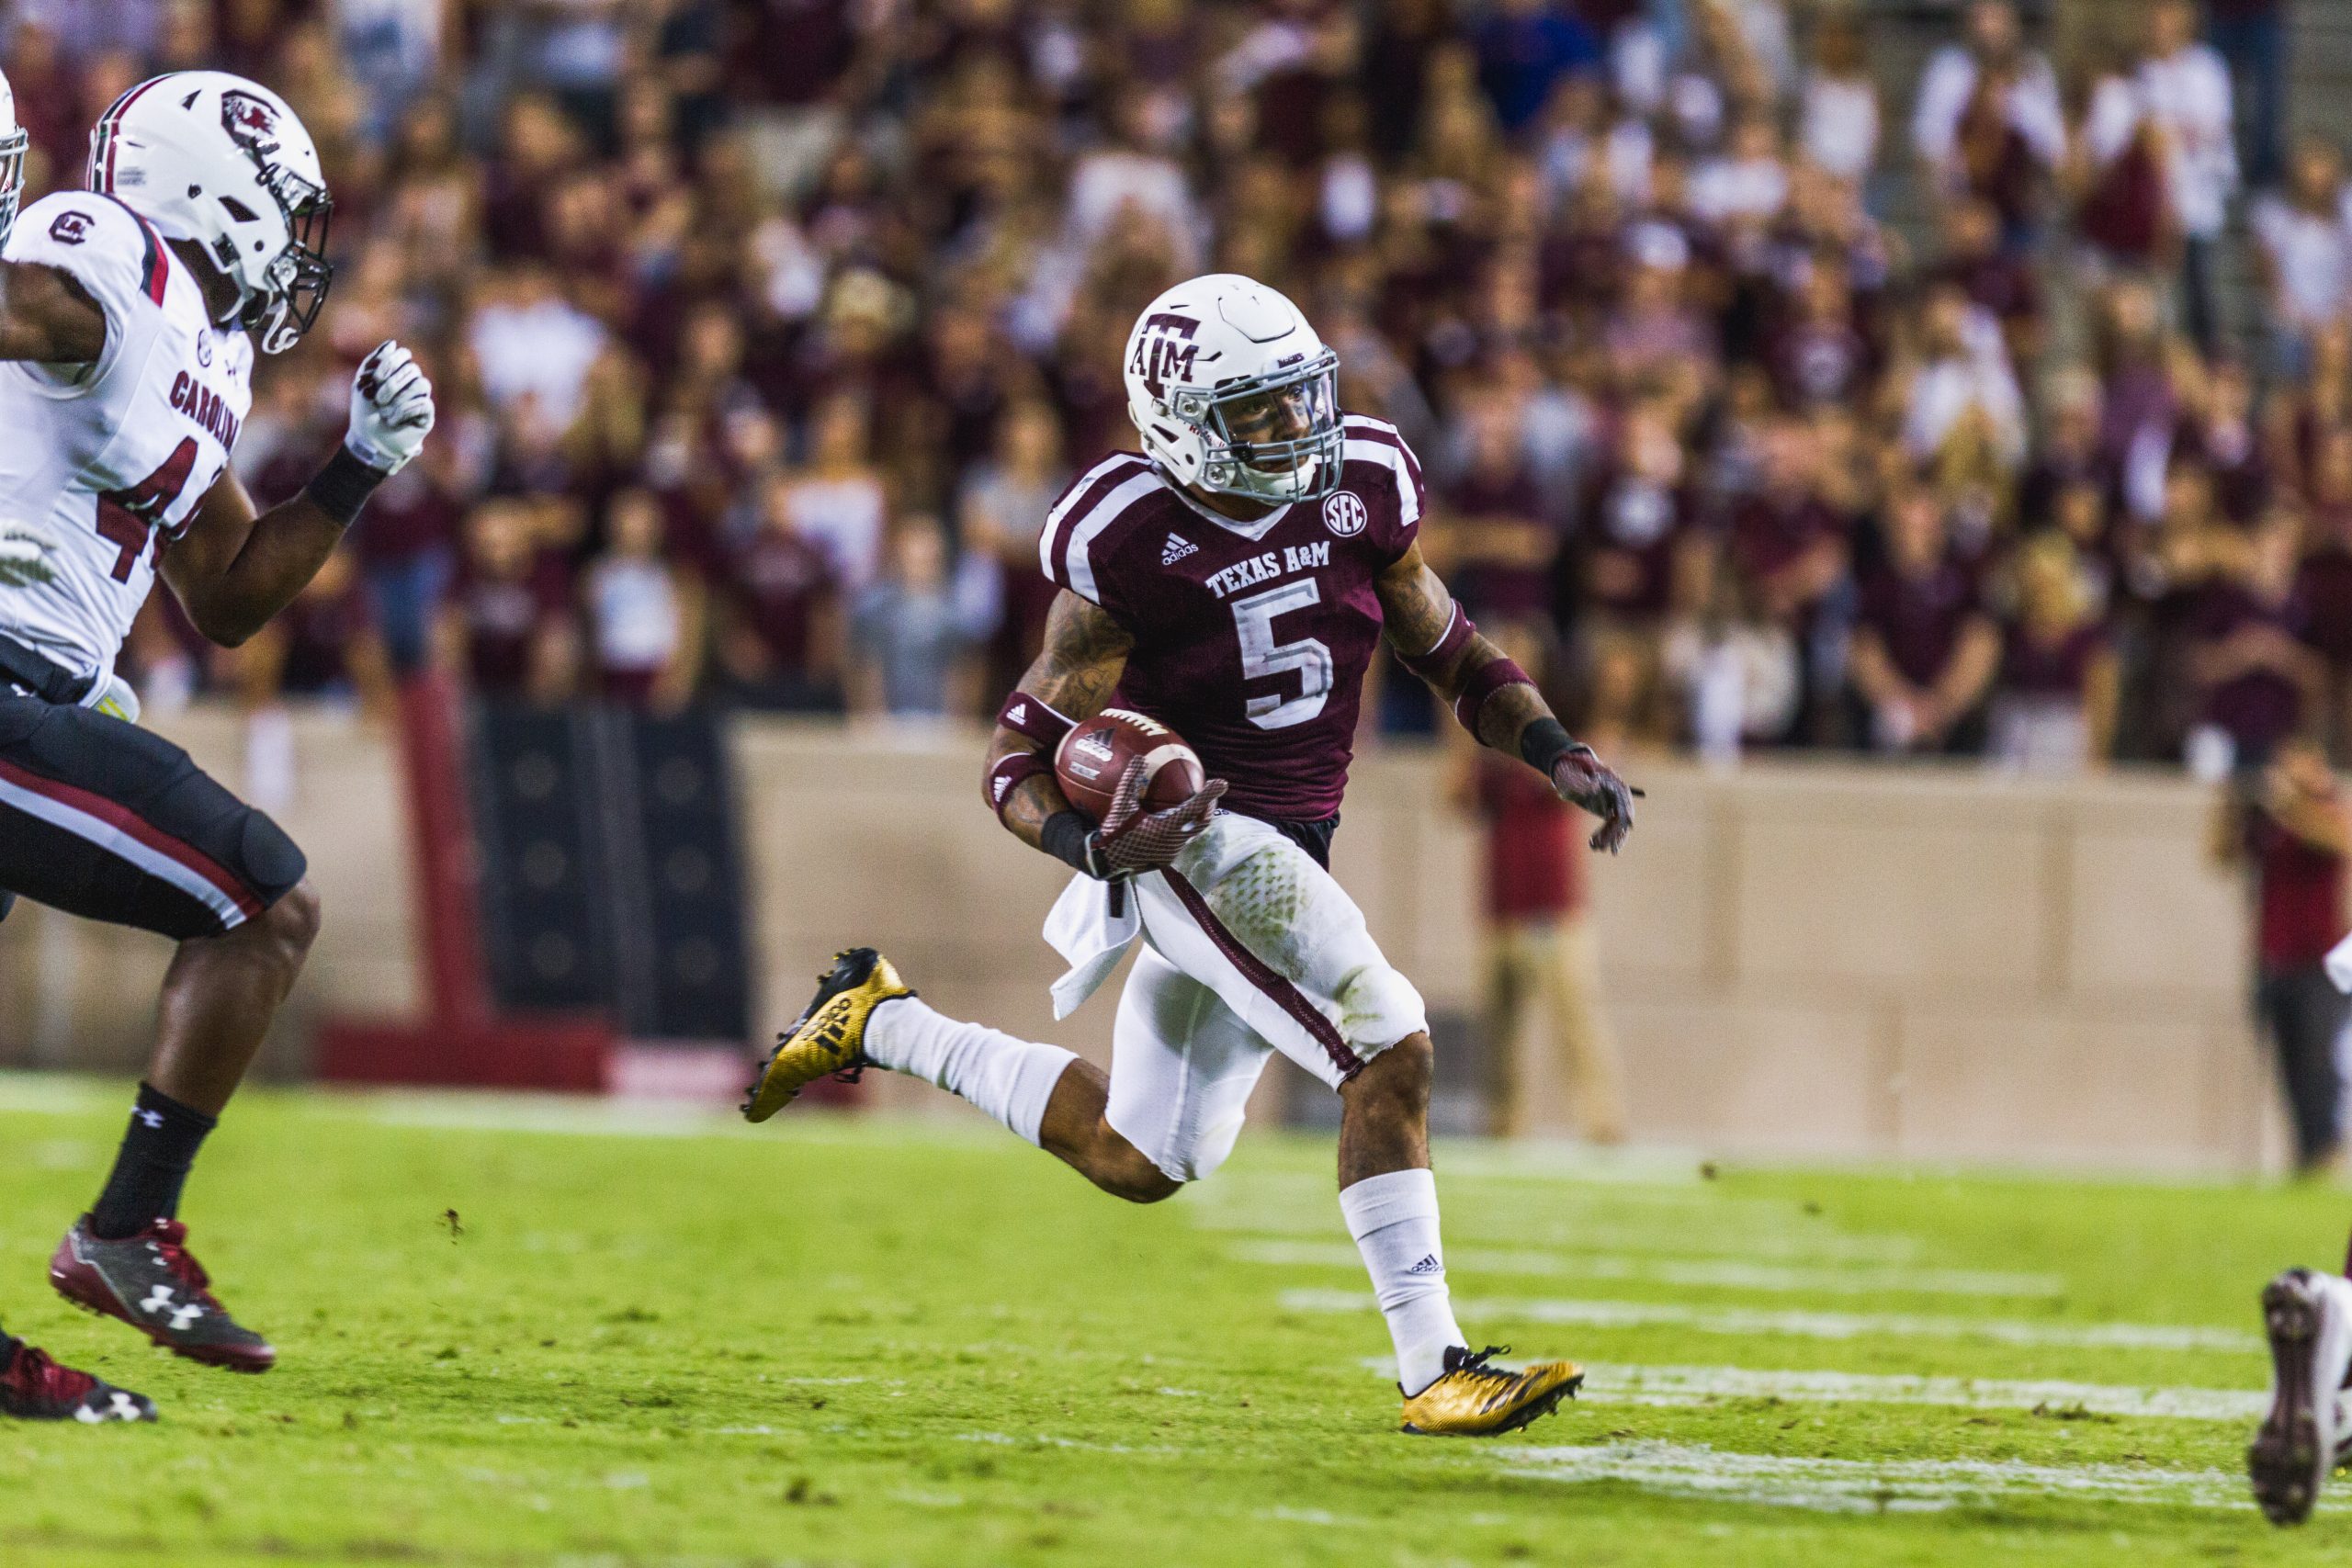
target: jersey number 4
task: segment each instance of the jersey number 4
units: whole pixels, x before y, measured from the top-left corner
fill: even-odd
[[[1285,643],[1276,640],[1272,622],[1281,615],[1315,606],[1320,602],[1319,587],[1312,577],[1296,580],[1233,603],[1244,678],[1250,681],[1293,673],[1299,677],[1299,694],[1286,698],[1271,693],[1248,698],[1245,711],[1251,723],[1271,731],[1305,723],[1321,714],[1334,682],[1334,663],[1328,645],[1311,637]]]
[[[197,443],[191,438],[183,440],[161,467],[140,483],[98,495],[96,527],[100,534],[121,551],[110,575],[115,581],[128,583],[141,550],[153,544],[160,554],[164,520],[187,487],[198,453]]]

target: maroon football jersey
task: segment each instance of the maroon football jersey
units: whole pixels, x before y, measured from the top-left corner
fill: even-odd
[[[1426,503],[1419,464],[1393,426],[1367,416],[1346,415],[1342,487],[1320,502],[1291,504],[1250,525],[1216,518],[1191,502],[1143,456],[1117,452],[1081,474],[1050,510],[1040,545],[1046,577],[1105,609],[1136,640],[1112,705],[1138,710],[1169,726],[1193,746],[1210,776],[1227,781],[1227,808],[1262,819],[1308,821],[1335,815],[1344,793],[1364,674],[1380,645],[1384,617],[1374,581],[1414,543]]]

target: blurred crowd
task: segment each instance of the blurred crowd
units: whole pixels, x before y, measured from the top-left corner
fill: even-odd
[[[1046,606],[1035,541],[1058,487],[1104,448],[1128,445],[1120,349],[1137,308],[1169,282],[1213,267],[1260,276],[1297,298],[1341,355],[1344,402],[1395,422],[1421,453],[1432,490],[1425,547],[1478,618],[1525,638],[1581,726],[1609,743],[1982,754],[2027,769],[2167,759],[2223,770],[2304,733],[2341,750],[2352,730],[2352,194],[2336,148],[2282,140],[2282,0],[2146,0],[2055,59],[2007,0],[1963,5],[1921,73],[1893,82],[1870,7],[1815,0],[14,0],[0,52],[36,144],[35,188],[77,181],[88,123],[147,72],[214,63],[267,80],[303,112],[329,161],[339,279],[320,332],[265,373],[238,466],[265,501],[296,489],[341,430],[349,369],[384,336],[414,344],[444,393],[428,455],[381,491],[341,558],[269,635],[231,657],[203,649],[158,595],[134,637],[133,671],[153,701],[203,688],[385,696],[404,671],[437,663],[493,695],[981,717],[1034,651]],[[1402,678],[1371,709],[1391,729],[1428,728],[1428,703]],[[2258,299],[2225,286],[2242,250]]]

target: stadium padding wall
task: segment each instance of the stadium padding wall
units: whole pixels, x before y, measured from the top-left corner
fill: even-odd
[[[2063,1162],[2239,1170],[2276,1163],[2281,1145],[2267,1066],[2245,1021],[2245,914],[2238,885],[2202,859],[2207,792],[2164,774],[2040,784],[1960,771],[1777,761],[1726,773],[1658,761],[1631,769],[1651,793],[1628,854],[1595,866],[1595,906],[1637,1134],[1734,1152]],[[752,720],[733,734],[752,908],[754,1023],[788,1019],[831,949],[854,939],[886,944],[937,1005],[1108,1059],[1110,998],[1056,1026],[1045,992],[1058,965],[1037,931],[1063,874],[998,830],[978,803],[977,732],[840,730]],[[312,964],[265,1061],[275,1075],[300,1073],[306,1030],[322,1011],[397,1012],[417,1005],[403,813],[390,737],[335,713],[296,718],[300,778],[285,823],[309,851],[327,916]],[[1463,1009],[1476,1000],[1474,830],[1439,807],[1438,759],[1394,750],[1360,762],[1335,862],[1390,953],[1440,1008]],[[165,944],[23,910],[0,928],[0,1062],[128,1071],[141,1060]],[[241,776],[241,724],[232,712],[200,709],[160,726],[232,783]],[[933,1104],[935,1092],[874,1074],[873,1104]],[[1320,1092],[1293,1075],[1268,1092]]]

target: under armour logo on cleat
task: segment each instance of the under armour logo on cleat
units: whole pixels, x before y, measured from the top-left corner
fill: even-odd
[[[140,1305],[142,1312],[152,1316],[168,1312],[171,1316],[171,1328],[175,1331],[184,1330],[204,1314],[205,1310],[200,1304],[175,1303],[173,1288],[159,1283],[152,1287],[149,1295]]]
[[[76,1408],[74,1417],[79,1423],[95,1425],[109,1421],[134,1422],[140,1419],[141,1414],[135,1401],[124,1391],[115,1390],[109,1393],[107,1404],[102,1407],[85,1404]]]
[[[1435,1254],[1426,1256],[1406,1271],[1408,1275],[1420,1276],[1442,1273],[1443,1270],[1442,1262]]]
[[[1178,535],[1172,533],[1168,536],[1163,547],[1160,561],[1163,566],[1170,565],[1197,552],[1200,547]]]

